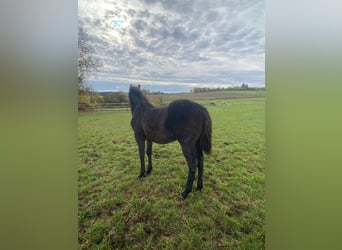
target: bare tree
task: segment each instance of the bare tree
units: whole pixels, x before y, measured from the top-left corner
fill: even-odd
[[[78,31],[78,49],[79,53],[78,58],[78,110],[84,110],[88,109],[92,106],[97,105],[98,93],[93,90],[91,86],[86,86],[83,81],[86,79],[98,69],[101,65],[100,61],[93,56],[94,52],[93,44],[92,45],[88,35],[80,25]]]
[[[89,89],[91,88],[84,85],[84,80],[97,70],[97,68],[101,66],[100,61],[93,56],[94,50],[93,46],[90,41],[89,38],[88,34],[85,32],[83,28],[79,26],[78,31],[78,48],[79,52],[78,61],[78,88],[79,94],[83,93],[88,92],[92,89]]]

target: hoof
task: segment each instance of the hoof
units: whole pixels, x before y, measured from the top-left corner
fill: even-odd
[[[183,192],[182,194],[181,192],[180,199],[182,201],[184,201],[187,197],[187,193]]]
[[[139,180],[143,178],[144,176],[145,178],[145,173],[141,173],[137,178]]]
[[[146,175],[152,174],[151,173],[152,169],[148,169]]]
[[[196,188],[196,191],[201,191],[202,190],[202,186],[200,186]]]

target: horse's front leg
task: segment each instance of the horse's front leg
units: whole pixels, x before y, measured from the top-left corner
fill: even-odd
[[[135,138],[138,145],[139,150],[139,154],[141,166],[140,173],[138,177],[138,179],[139,179],[145,176],[145,163],[144,159],[145,147],[145,136],[140,134],[135,134]]]
[[[146,173],[147,175],[151,173],[152,169],[152,141],[147,139],[147,148],[146,152],[148,157],[148,164],[147,173]]]

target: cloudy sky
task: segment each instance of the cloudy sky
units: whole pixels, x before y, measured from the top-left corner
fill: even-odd
[[[95,48],[95,56],[101,60],[104,65],[88,80],[96,90],[127,90],[130,83],[139,83],[148,89],[176,92],[185,91],[197,86],[218,86],[239,85],[246,82],[251,86],[264,86],[265,80],[264,62],[265,58],[265,13],[263,0],[115,0],[79,0],[79,24],[88,33],[89,37]]]

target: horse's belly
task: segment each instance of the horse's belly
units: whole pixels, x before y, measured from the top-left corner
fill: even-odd
[[[156,131],[157,132],[147,133],[146,134],[147,139],[148,139],[156,143],[163,144],[169,143],[176,140],[176,138],[170,133],[165,133],[163,130],[162,132]]]
[[[159,144],[166,144],[172,142],[176,140],[175,138],[167,138],[163,139],[157,139],[151,141],[158,143]]]

